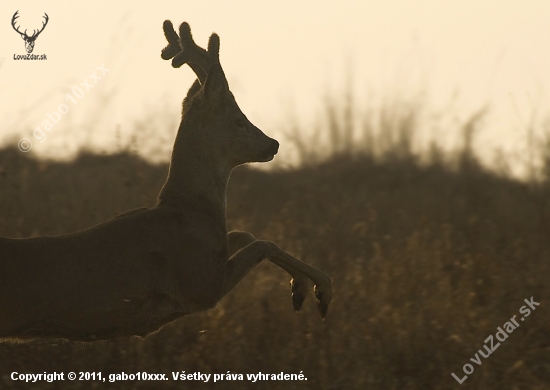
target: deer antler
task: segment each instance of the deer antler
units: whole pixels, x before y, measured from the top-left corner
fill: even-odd
[[[42,18],[45,18],[45,22],[43,22],[42,28],[36,32],[34,32],[32,38],[35,38],[35,40],[42,31],[43,31],[49,20],[47,13],[44,13],[45,16]]]
[[[22,36],[26,36],[26,31],[25,29],[25,33],[23,33],[17,28],[15,22],[16,24],[16,19],[19,18],[18,11],[18,9],[14,15],[13,15],[11,23],[14,30],[20,34]]]
[[[189,24],[185,22],[180,25],[179,31],[179,35],[175,32],[171,21],[167,20],[163,23],[163,28],[165,36],[169,44],[162,50],[161,57],[166,60],[173,58],[172,63],[173,67],[178,68],[186,63],[190,66],[197,76],[202,85],[203,84],[210,69],[213,65],[219,63],[219,36],[214,33],[210,36],[207,51],[197,45],[193,40]]]
[[[26,32],[27,32],[27,29],[23,32],[20,31],[16,25],[16,19],[19,18],[18,11],[15,11],[17,12],[13,15],[11,23],[13,28],[17,32],[23,37],[27,39],[36,39],[41,32],[43,31],[49,20],[47,13],[44,13],[45,22],[42,23],[42,28],[37,31],[38,30],[33,30],[33,35],[29,37]]]

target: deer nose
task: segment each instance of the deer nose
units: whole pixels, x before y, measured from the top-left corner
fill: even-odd
[[[279,145],[279,144],[276,140],[272,139],[268,150],[269,154],[276,155],[278,151]]]

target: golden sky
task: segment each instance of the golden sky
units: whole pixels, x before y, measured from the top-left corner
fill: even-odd
[[[524,124],[535,107],[544,113],[549,106],[550,66],[550,2],[546,0],[452,0],[274,1],[168,1],[140,2],[99,0],[94,2],[49,0],[39,1],[7,1],[0,2],[0,142],[13,138],[27,137],[33,141],[33,152],[50,156],[74,151],[78,145],[88,144],[108,149],[112,146],[117,125],[122,133],[130,132],[135,121],[148,117],[159,128],[178,121],[179,106],[195,76],[188,68],[174,69],[159,56],[165,44],[161,22],[170,18],[177,26],[184,20],[190,23],[195,41],[204,46],[212,31],[221,36],[221,61],[233,92],[246,115],[266,133],[277,137],[292,112],[304,124],[312,123],[328,91],[335,93],[343,90],[347,78],[351,78],[359,105],[367,103],[365,99],[394,93],[415,94],[422,90],[433,109],[443,109],[455,95],[464,116],[487,102],[491,104],[492,127],[480,136],[482,141],[506,148],[517,148],[524,140]],[[20,24],[30,29],[39,27],[45,11],[51,19],[36,43],[34,54],[47,54],[47,61],[14,60],[14,54],[25,54],[24,42],[11,26],[11,18],[18,9]],[[33,138],[33,130],[63,102],[71,109],[47,135],[48,139],[42,143]],[[90,77],[101,65],[110,70],[73,105],[66,95]],[[164,111],[172,115],[168,121],[159,116]]]

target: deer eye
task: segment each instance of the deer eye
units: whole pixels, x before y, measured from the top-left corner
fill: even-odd
[[[236,119],[235,125],[238,127],[244,127],[245,125],[245,121],[242,119],[238,119],[237,121]]]

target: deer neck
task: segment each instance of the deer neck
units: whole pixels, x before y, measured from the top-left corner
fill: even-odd
[[[230,167],[219,162],[216,156],[210,156],[207,152],[207,146],[198,144],[188,134],[180,128],[174,147],[171,159],[168,177],[158,197],[158,206],[168,206],[182,210],[190,208],[201,208],[205,207],[222,212],[225,218],[226,204],[226,190],[231,171]]]

